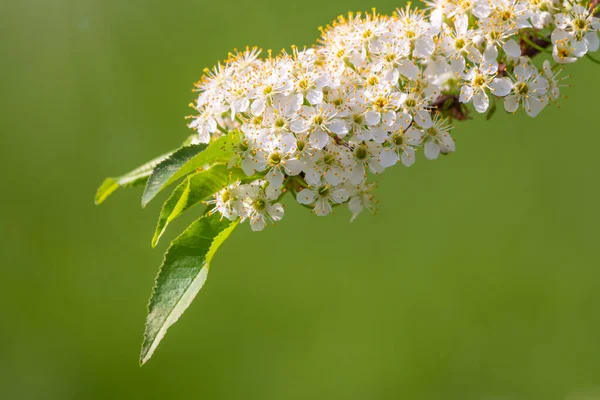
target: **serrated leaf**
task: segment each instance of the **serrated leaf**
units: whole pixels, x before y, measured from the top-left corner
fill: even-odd
[[[167,186],[193,171],[206,165],[212,165],[220,163],[227,163],[233,155],[233,132],[220,138],[208,145],[195,145],[184,147],[172,154],[173,155],[157,165],[149,178],[144,192],[142,198],[142,206],[146,205],[163,189]]]
[[[152,242],[152,246],[155,247],[160,238],[165,231],[169,223],[179,216],[184,212],[230,184],[247,178],[243,171],[237,168],[229,169],[224,165],[220,164],[206,170],[204,170],[190,175],[182,182],[177,187],[163,205]]]
[[[226,219],[220,219],[218,212],[211,215],[206,214],[189,226],[183,234],[173,241],[166,254],[153,291],[150,301],[140,360],[141,365],[147,362],[164,336],[169,327],[173,325],[188,307],[205,282],[213,256],[218,249],[229,236],[238,224],[239,220],[233,222]]]
[[[197,155],[206,149],[209,146],[206,144],[193,144],[184,146],[175,151],[169,156],[156,165],[152,171],[147,181],[142,198],[142,206],[144,206],[160,191],[165,183],[183,167],[187,163]]]
[[[99,205],[108,197],[118,189],[122,187],[133,187],[145,184],[151,174],[153,169],[161,162],[171,155],[171,152],[160,156],[148,162],[128,173],[118,177],[112,177],[106,178],[98,189],[95,196],[95,204]]]

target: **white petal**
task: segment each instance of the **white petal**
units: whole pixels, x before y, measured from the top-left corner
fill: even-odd
[[[451,60],[451,68],[453,72],[463,75],[466,67],[466,63],[464,57],[460,57]]]
[[[349,131],[347,126],[345,122],[341,120],[337,120],[332,123],[328,125],[328,128],[334,133],[341,137],[344,137],[348,132]]]
[[[296,200],[301,204],[308,205],[313,203],[315,198],[315,194],[312,190],[306,189],[302,189],[301,191],[297,193]]]
[[[402,154],[401,159],[403,164],[407,167],[409,167],[413,165],[415,161],[415,150],[411,147],[407,147]]]
[[[351,222],[359,215],[363,208],[363,204],[360,198],[361,197],[354,197],[349,201],[348,205],[348,209],[349,208],[353,215],[352,214]]]
[[[519,46],[515,40],[511,39],[507,41],[503,47],[504,51],[511,57],[517,58],[521,56],[521,50]]]
[[[365,115],[366,122],[370,125],[377,125],[380,121],[381,117],[380,113],[373,111],[368,111]]]
[[[379,161],[382,166],[386,168],[390,167],[394,165],[398,162],[398,156],[394,148],[385,148],[379,155]]]
[[[577,57],[583,57],[586,53],[588,49],[586,43],[583,39],[582,41],[571,41],[573,48],[573,54]]]
[[[283,206],[279,203],[272,205],[269,206],[267,210],[269,214],[274,221],[278,221],[282,219],[284,215],[284,210]]]
[[[486,112],[489,106],[489,99],[485,91],[481,90],[480,89],[473,97],[473,104],[477,112],[482,113]]]
[[[530,85],[530,89],[532,89],[535,94],[539,94],[543,95],[547,92],[549,88],[549,84],[548,80],[543,77],[539,76],[533,80]]]
[[[304,165],[300,160],[294,159],[290,159],[285,162],[285,166],[287,174],[291,176],[298,175],[302,170],[304,166]]]
[[[309,125],[308,122],[301,119],[297,119],[290,124],[290,128],[292,132],[297,133],[302,133],[308,130]]]
[[[569,18],[564,13],[560,13],[555,15],[555,23],[558,28],[562,29],[566,29],[567,27]]]
[[[530,95],[526,102],[526,107],[525,109],[527,114],[532,117],[536,117],[545,107],[547,103],[546,96],[538,97]]]
[[[348,191],[345,189],[337,189],[332,191],[330,197],[334,202],[339,204],[343,203],[348,200],[349,195]]]
[[[473,97],[473,93],[474,93],[472,86],[468,86],[464,85],[466,86],[462,86],[460,94],[459,101],[463,103],[468,103],[471,99]]]
[[[439,156],[440,150],[440,149],[439,145],[435,142],[431,140],[427,142],[426,142],[424,146],[424,154],[426,158],[431,160],[435,159]]]
[[[266,197],[269,199],[276,199],[281,193],[281,186],[276,186],[268,185],[265,191]]]
[[[305,170],[305,179],[308,184],[312,186],[316,186],[320,185],[321,181],[321,172],[315,168],[311,168],[307,169],[309,170]]]
[[[296,145],[296,140],[294,136],[290,133],[286,132],[280,135],[280,146],[281,150],[285,153],[288,153],[295,149]]]
[[[465,34],[468,28],[468,20],[465,18],[456,18],[454,19],[454,23],[456,30],[457,34],[461,36]]]
[[[382,114],[382,120],[385,125],[389,126],[393,125],[396,119],[396,113],[393,111],[388,111]]]
[[[399,72],[395,69],[390,69],[384,74],[383,81],[388,82],[386,83],[394,84],[398,81],[399,77]]]
[[[314,105],[321,104],[323,99],[323,92],[320,90],[310,90],[306,97],[310,104]]]
[[[519,106],[519,96],[517,95],[510,95],[504,98],[504,107],[507,112],[511,112],[512,113],[516,112]]]
[[[277,188],[282,185],[284,178],[283,174],[279,168],[273,168],[266,176],[265,178],[273,188]]]
[[[449,133],[447,132],[441,134],[441,140],[440,147],[441,145],[441,150],[446,153],[455,151],[455,143],[453,139]]]
[[[585,35],[584,39],[586,43],[588,51],[592,52],[596,52],[599,49],[600,45],[600,40],[597,32],[589,32]]]
[[[330,185],[334,186],[339,184],[342,178],[340,175],[340,170],[336,168],[332,168],[325,173],[324,177],[326,182]]]
[[[242,160],[242,161],[241,165],[242,169],[247,176],[250,176],[254,174],[255,170],[256,163],[254,161],[251,157],[247,157]]]
[[[426,129],[431,127],[433,124],[430,113],[428,111],[422,110],[418,110],[414,118],[416,123],[422,128]]]
[[[317,148],[320,149],[324,148],[327,144],[329,140],[329,135],[325,132],[320,129],[315,131],[310,134],[310,142],[312,146]]]
[[[388,135],[386,131],[380,127],[373,127],[369,129],[370,137],[377,143],[382,143],[387,139]]]
[[[420,144],[423,140],[423,133],[417,129],[411,128],[406,133],[406,137],[410,145],[416,145]]]
[[[399,130],[400,127],[404,132],[410,125],[413,117],[406,113],[402,112],[396,115],[396,120],[391,130]]]
[[[332,208],[327,199],[320,199],[315,206],[314,211],[317,216],[325,216],[332,212]]]
[[[365,170],[363,164],[359,163],[357,163],[353,168],[350,175],[350,179],[351,183],[356,184],[360,184],[364,179],[366,175]]]
[[[495,45],[488,45],[485,50],[484,53],[484,59],[486,63],[495,62],[497,61],[498,53],[498,51]]]
[[[262,215],[258,215],[258,216],[251,218],[250,221],[251,229],[254,231],[262,231],[266,225],[266,224]]]
[[[484,3],[485,4],[480,4],[476,5],[472,12],[478,18],[486,18],[491,12],[489,5]]]
[[[510,93],[512,89],[512,85],[511,81],[507,78],[495,78],[489,85],[492,93],[497,96],[503,97]]]
[[[371,158],[368,163],[369,169],[372,173],[377,174],[378,174],[384,171],[384,167],[380,164],[378,160],[374,158]]]
[[[430,56],[435,50],[435,44],[432,37],[422,37],[418,38],[415,42],[415,48],[412,54],[416,57],[424,58]]]
[[[416,65],[410,60],[403,60],[400,64],[398,68],[398,71],[404,76],[411,80],[413,80],[417,78],[419,71]]]
[[[263,112],[265,108],[265,100],[264,96],[259,98],[255,99],[253,103],[252,102],[251,110],[254,115],[261,115]]]

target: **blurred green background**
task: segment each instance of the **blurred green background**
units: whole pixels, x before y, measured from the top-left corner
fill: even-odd
[[[394,167],[380,178],[378,216],[364,214],[350,225],[347,209],[325,219],[312,216],[289,200],[284,221],[260,233],[252,233],[245,223],[216,256],[209,281],[187,313],[169,332],[152,360],[142,368],[137,365],[147,302],[167,241],[184,228],[190,219],[177,221],[158,250],[149,246],[161,201],[140,210],[140,190],[121,191],[99,208],[92,203],[95,190],[105,176],[121,173],[177,145],[189,134],[183,118],[194,95],[189,91],[202,72],[233,49],[251,45],[275,49],[313,44],[319,27],[346,11],[376,7],[386,14],[402,4],[391,1],[280,1],[4,0],[0,6],[1,104],[0,164],[2,169],[0,240],[1,245],[0,399],[8,399],[342,399],[600,399],[600,275],[598,249],[600,219],[598,177],[598,67],[585,59],[568,69],[573,75],[561,108],[546,109],[537,119],[498,113],[491,123],[479,117],[456,128],[457,153],[430,163],[421,157],[413,168]]]

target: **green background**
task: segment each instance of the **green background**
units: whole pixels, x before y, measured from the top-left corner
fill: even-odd
[[[571,88],[563,88],[569,98],[535,118],[498,113],[489,123],[479,116],[455,128],[457,153],[428,162],[421,155],[414,167],[389,169],[380,179],[378,215],[363,215],[351,225],[347,209],[326,218],[314,217],[288,199],[285,220],[261,233],[252,233],[246,223],[239,228],[216,256],[208,283],[183,318],[169,332],[152,360],[140,369],[138,359],[148,297],[167,242],[192,219],[177,221],[156,251],[149,246],[161,201],[140,210],[140,190],[121,191],[99,208],[92,203],[95,190],[105,176],[121,173],[179,144],[189,133],[183,117],[189,113],[192,85],[206,68],[233,49],[251,45],[275,49],[313,44],[320,26],[349,10],[377,8],[387,14],[400,4],[390,1],[280,1],[4,0],[0,6],[0,76],[2,81],[0,151],[1,182],[0,253],[0,398],[5,399],[347,399],[600,399],[600,272],[598,259],[599,191],[598,66],[586,60],[569,67]]]

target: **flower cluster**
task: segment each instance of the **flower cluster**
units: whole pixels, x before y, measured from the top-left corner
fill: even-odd
[[[347,204],[355,217],[364,208],[373,209],[372,184],[367,183],[368,173],[377,174],[398,163],[411,167],[420,148],[428,160],[456,150],[451,133],[453,116],[466,114],[469,102],[478,113],[488,112],[491,103],[502,101],[506,111],[513,113],[521,109],[533,117],[560,95],[559,64],[570,63],[599,47],[600,22],[590,7],[572,1],[542,0],[431,0],[427,12],[408,6],[388,16],[371,13],[342,16],[325,28],[317,46],[301,50],[297,48],[261,59],[256,48],[232,54],[226,62],[207,71],[196,87],[200,94],[193,106],[196,111],[189,126],[198,132],[200,142],[206,143],[233,130],[238,136],[235,155],[229,167],[240,167],[248,175],[259,175],[261,180],[245,185],[234,184],[218,193],[212,202],[223,217],[249,219],[253,230],[262,230],[267,222],[281,220],[284,210],[279,202],[284,193],[292,192],[299,203],[311,208],[316,215],[328,215],[336,205]],[[551,46],[553,65],[546,59],[540,70],[529,58]]]

